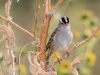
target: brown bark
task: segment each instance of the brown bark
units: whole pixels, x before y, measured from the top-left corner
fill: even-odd
[[[48,15],[46,14],[50,12],[50,0],[44,0],[44,15],[43,22],[42,29],[40,37],[40,46],[42,47],[37,50],[41,53],[39,59],[40,57],[39,61],[42,62],[46,62],[46,43],[48,30],[51,17]],[[45,63],[44,69],[46,72],[46,65]]]

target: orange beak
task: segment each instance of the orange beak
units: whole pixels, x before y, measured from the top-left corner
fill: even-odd
[[[68,26],[68,24],[65,24],[65,26]]]

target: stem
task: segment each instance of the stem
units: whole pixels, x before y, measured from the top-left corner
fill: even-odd
[[[14,69],[15,71],[14,64],[14,55],[12,50],[9,50],[10,57],[12,64],[11,65],[12,71],[10,71],[10,73],[11,75],[15,75]],[[9,65],[9,67],[10,67],[10,66]]]
[[[58,6],[62,4],[65,0],[61,0],[52,8],[51,13],[55,13],[54,12],[57,8]]]
[[[36,0],[36,10],[35,15],[34,28],[34,38],[37,38],[37,24],[39,11],[39,0]]]
[[[24,50],[24,48],[30,44],[32,43],[30,42],[26,44],[22,47],[18,56],[18,60],[19,70],[19,75],[21,75],[21,71],[20,64],[21,66],[20,59],[21,55],[23,50]]]
[[[0,18],[5,21],[10,23],[12,25],[16,27],[20,30],[24,32],[30,36],[34,39],[34,35],[32,34],[28,31],[24,29],[15,23],[2,16],[0,14]]]
[[[46,48],[45,50],[46,44],[47,36],[49,25],[51,18],[52,17],[45,15],[50,12],[50,0],[44,0],[44,15],[43,22],[44,20],[42,27],[41,35],[40,36],[40,42],[41,40],[40,45],[42,47],[42,51],[40,47],[39,49],[37,50],[41,53],[39,57],[40,57],[40,63],[43,62],[47,61],[46,60]],[[44,69],[46,72],[46,65],[45,63]]]

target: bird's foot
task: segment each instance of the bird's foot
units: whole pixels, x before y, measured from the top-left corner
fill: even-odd
[[[65,51],[67,55],[65,55],[65,57],[69,57],[70,54],[69,51],[65,50]]]
[[[62,59],[58,58],[57,59],[58,63],[60,64]]]
[[[56,57],[59,64],[60,64],[60,63],[62,59],[58,58],[55,52],[54,53],[54,54]]]
[[[46,60],[46,65],[48,65],[50,61],[48,60]]]

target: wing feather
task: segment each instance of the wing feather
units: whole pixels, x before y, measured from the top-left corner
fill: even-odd
[[[58,28],[56,28],[53,33],[52,33],[50,38],[46,46],[46,52],[49,48],[50,50],[50,46],[54,38],[54,37],[56,34],[58,30]]]

